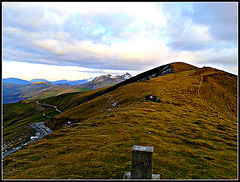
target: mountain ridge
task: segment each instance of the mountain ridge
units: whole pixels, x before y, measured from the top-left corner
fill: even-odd
[[[24,85],[27,84],[31,84],[37,82],[46,82],[58,85],[59,83],[60,85],[63,84],[74,85],[77,84],[75,85],[83,84],[87,83],[93,79],[93,78],[78,80],[61,80],[53,81],[49,81],[46,79],[33,79],[29,81],[23,79],[15,78],[4,78],[2,79],[3,83],[5,83],[20,84]]]
[[[104,75],[97,77],[88,79],[71,81],[64,80],[60,80],[52,82],[50,82],[45,79],[32,79],[30,82],[28,81],[16,78],[3,79],[3,103],[12,103],[17,102],[28,99],[41,98],[40,95],[41,93],[44,98],[50,96],[57,95],[63,93],[69,93],[81,91],[84,91],[88,89],[92,89],[101,88],[110,85],[118,83],[132,76],[128,73],[124,73],[126,74],[114,76]],[[21,84],[16,84],[16,83],[20,83]],[[92,81],[95,80],[94,82]],[[66,91],[63,90],[65,89]]]
[[[11,137],[17,141],[16,135],[23,136],[21,130],[33,122],[42,121],[46,114],[51,115],[51,118],[45,118],[45,125],[54,131],[54,132],[8,156],[3,161],[3,171],[4,179],[113,179],[122,179],[125,172],[131,170],[131,152],[133,145],[153,146],[154,150],[153,157],[153,173],[161,174],[161,179],[237,179],[237,77],[220,70],[205,67],[200,68],[184,63],[170,63],[147,71],[115,85],[79,93],[70,93],[38,100],[42,103],[54,105],[63,112],[59,114],[51,108],[42,108],[33,101],[27,103],[23,102],[14,104],[8,104],[4,106],[4,134],[4,142]],[[159,97],[158,103],[145,100],[145,96],[151,94]],[[28,118],[22,117],[30,114],[34,115]],[[16,113],[10,112],[12,107]],[[26,114],[25,110],[29,110]]]
[[[50,81],[46,79],[32,79],[29,81],[22,79],[11,77],[9,78],[4,78],[2,79],[3,83],[21,84],[30,84],[36,82],[46,82],[51,83],[56,85],[60,85],[64,84],[69,85],[80,85],[88,83],[92,81],[92,80],[97,78],[98,77],[84,79],[78,80],[64,80]],[[126,79],[132,76],[128,73],[126,73],[122,75],[117,75],[112,77],[115,78],[120,78],[124,79],[122,77],[126,76],[125,80]],[[99,76],[100,77],[104,75]],[[108,75],[110,75],[109,73]]]

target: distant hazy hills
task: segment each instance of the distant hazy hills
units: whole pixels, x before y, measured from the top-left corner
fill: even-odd
[[[31,84],[32,82],[26,80],[15,78],[4,78],[3,81],[3,83],[20,84]]]
[[[91,81],[92,79],[93,81],[93,78],[80,80],[71,81],[67,80],[50,81],[49,81],[45,79],[33,79],[29,81],[17,78],[5,78],[4,80],[3,78],[3,83],[21,84],[31,84],[37,82],[46,82],[51,83],[57,85],[78,85],[85,84]]]
[[[64,80],[53,81],[49,81],[45,79],[33,79],[29,81],[21,79],[15,78],[9,78],[3,79],[3,103],[13,103],[28,99],[34,99],[45,98],[57,95],[65,94],[66,93],[81,92],[103,87],[115,84],[123,81],[132,77],[129,73],[121,75],[113,76],[109,74],[108,75],[104,75],[94,78],[79,80],[72,81]]]

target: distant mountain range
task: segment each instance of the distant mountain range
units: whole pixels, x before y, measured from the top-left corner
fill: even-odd
[[[25,80],[17,78],[4,78],[2,79],[3,83],[20,84],[31,84],[32,82]]]
[[[37,99],[44,98],[52,96],[60,95],[64,93],[80,92],[85,91],[91,90],[104,87],[118,83],[123,81],[132,77],[129,73],[121,75],[113,76],[109,74],[108,75],[104,75],[94,78],[79,80],[72,81],[64,80],[53,81],[49,81],[45,79],[33,79],[29,81],[21,79],[15,78],[7,78],[3,79],[3,103],[13,103],[28,99]]]
[[[80,85],[85,84],[89,82],[94,79],[94,78],[79,80],[72,81],[66,80],[50,81],[49,81],[45,79],[33,79],[29,81],[17,78],[5,78],[4,80],[3,78],[3,83],[22,84],[21,85],[27,84],[31,84],[37,82],[46,82],[51,83],[57,85],[66,85],[64,86],[71,85]]]

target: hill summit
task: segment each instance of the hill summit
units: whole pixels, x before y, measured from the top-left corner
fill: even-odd
[[[52,83],[44,82],[35,82],[31,84],[36,85],[47,85]]]

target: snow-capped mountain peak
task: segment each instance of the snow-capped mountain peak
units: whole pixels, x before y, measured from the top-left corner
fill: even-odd
[[[132,77],[128,72],[123,75],[122,76],[126,79],[128,79]]]
[[[104,75],[102,75],[93,79],[92,81],[87,84],[87,87],[91,89],[98,88],[114,84],[121,82],[132,77],[129,73],[126,73],[122,75],[117,75],[115,76],[110,74]]]

